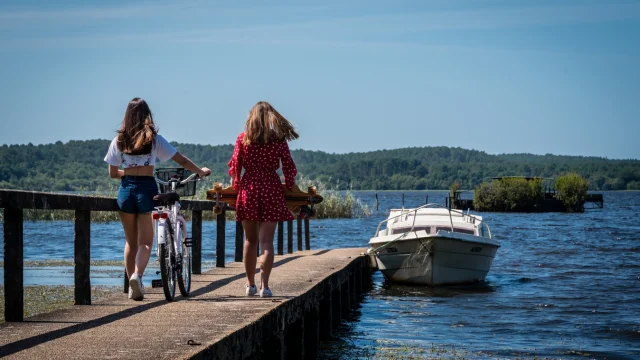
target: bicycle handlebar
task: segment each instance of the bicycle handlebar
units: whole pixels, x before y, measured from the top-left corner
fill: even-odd
[[[176,179],[171,179],[168,181],[164,181],[160,179],[156,176],[154,174],[154,177],[157,183],[167,186],[168,185],[172,182],[177,182],[181,185],[194,180],[195,177],[198,181],[200,179],[198,174],[194,173],[193,173],[185,179],[181,181],[179,181]]]

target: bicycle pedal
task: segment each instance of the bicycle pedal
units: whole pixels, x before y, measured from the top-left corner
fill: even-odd
[[[163,284],[161,279],[153,279],[151,283],[152,283],[152,288],[160,288],[164,285]]]
[[[188,247],[192,247],[195,242],[196,241],[191,238],[185,238],[184,243],[184,245]]]

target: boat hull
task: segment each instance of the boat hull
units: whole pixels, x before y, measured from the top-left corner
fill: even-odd
[[[395,282],[420,285],[443,285],[466,284],[484,281],[490,269],[499,245],[491,242],[478,242],[452,237],[442,236],[441,234],[397,241],[381,250],[375,255],[377,266],[387,280]],[[372,248],[377,244],[373,243]]]

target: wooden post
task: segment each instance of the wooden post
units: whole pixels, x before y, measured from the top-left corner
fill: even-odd
[[[291,220],[287,221],[287,238],[288,242],[287,247],[288,254],[294,253],[293,252],[293,222],[294,221]]]
[[[296,226],[297,230],[297,245],[298,251],[302,251],[303,250],[302,243],[302,220],[300,216],[297,217],[297,222]]]
[[[23,271],[23,209],[5,208],[4,211],[4,271],[5,321],[9,322],[18,321],[23,321],[24,304]]]
[[[283,255],[283,251],[284,233],[284,223],[279,221],[278,226],[278,231],[277,250],[277,254],[279,255]]]
[[[376,211],[378,211],[378,203],[379,203],[378,199],[378,195],[376,192],[375,196],[376,202]]]
[[[123,290],[124,293],[128,293],[129,289],[129,278],[125,267],[124,274],[124,283]]]
[[[309,222],[309,218],[305,216],[304,223],[305,243],[305,250],[310,250],[310,235]]]
[[[234,260],[237,262],[243,262],[243,257],[244,235],[244,229],[241,222],[236,222],[235,248],[235,256]]]
[[[226,219],[225,215],[226,211],[222,209],[222,213],[217,215],[216,244],[216,267],[225,267],[225,235]]]
[[[192,248],[191,246],[192,264],[192,274],[201,274],[202,268],[202,210],[193,210],[192,213],[192,230],[191,239]]]
[[[75,210],[75,218],[74,259],[74,280],[75,284],[74,291],[74,305],[91,305],[90,266],[90,234],[91,214],[91,210]]]

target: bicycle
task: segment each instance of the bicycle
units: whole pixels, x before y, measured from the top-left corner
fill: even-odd
[[[192,239],[187,236],[186,220],[179,212],[180,208],[180,192],[184,196],[195,196],[195,181],[199,180],[197,173],[182,179],[189,171],[181,168],[173,169],[156,169],[155,174],[155,181],[160,184],[161,193],[155,196],[153,200],[159,200],[162,205],[155,208],[152,214],[154,223],[156,250],[156,255],[159,260],[162,286],[166,301],[175,301],[175,286],[177,281],[181,295],[185,297],[189,296],[191,287],[192,264],[190,248],[193,244]],[[156,279],[152,283],[152,287],[159,287]],[[159,177],[168,178],[167,182]]]

